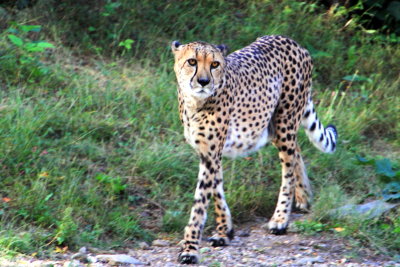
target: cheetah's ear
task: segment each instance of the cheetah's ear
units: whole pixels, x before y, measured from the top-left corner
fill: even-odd
[[[220,50],[224,57],[225,56],[228,54],[228,47],[224,44],[219,45],[217,46],[218,50]]]
[[[174,51],[174,53],[178,51],[178,49],[179,51],[181,47],[181,43],[178,41],[173,41],[171,45],[171,49],[173,53]]]

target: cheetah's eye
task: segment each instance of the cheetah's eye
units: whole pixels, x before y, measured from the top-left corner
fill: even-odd
[[[197,61],[194,59],[188,59],[188,61],[186,62],[188,62],[190,66],[196,66],[197,65]]]
[[[221,64],[217,61],[215,61],[211,63],[211,68],[216,68]]]

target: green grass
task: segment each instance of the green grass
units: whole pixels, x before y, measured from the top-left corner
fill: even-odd
[[[301,131],[300,143],[315,192],[314,225],[340,225],[349,230],[341,233],[393,256],[400,246],[393,232],[398,228],[399,209],[386,216],[374,220],[344,221],[326,218],[321,211],[344,204],[379,197],[384,185],[369,167],[357,165],[356,155],[384,156],[397,163],[400,153],[400,123],[398,117],[400,104],[398,62],[400,51],[398,44],[387,41],[380,33],[369,34],[354,21],[346,26],[346,14],[323,10],[315,4],[287,1],[252,1],[248,3],[221,1],[203,1],[193,5],[181,0],[168,5],[160,1],[142,1],[139,9],[135,1],[117,1],[119,6],[76,6],[67,2],[57,5],[39,1],[36,7],[17,12],[12,19],[20,24],[42,24],[41,32],[15,32],[26,44],[44,40],[55,45],[55,49],[33,52],[9,42],[10,29],[19,29],[8,20],[0,30],[0,58],[0,231],[0,255],[29,254],[35,252],[47,256],[57,246],[75,249],[84,245],[104,247],[134,246],[138,240],[150,240],[162,232],[181,233],[188,218],[197,176],[198,159],[189,145],[185,144],[177,110],[176,83],[172,68],[172,57],[168,48],[170,40],[179,39],[183,41],[202,40],[226,44],[234,51],[265,34],[280,34],[290,36],[311,51],[314,59],[314,96],[319,116],[324,124],[333,123],[338,127],[340,139],[338,149],[334,155],[322,154],[316,150]],[[223,160],[227,198],[236,224],[251,219],[252,215],[271,216],[280,184],[280,168],[276,149],[270,146],[246,159]],[[120,47],[119,43],[128,39],[133,39],[132,49]],[[211,210],[208,230],[213,227]]]

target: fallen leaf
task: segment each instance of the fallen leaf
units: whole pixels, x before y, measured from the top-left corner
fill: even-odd
[[[48,177],[49,175],[49,173],[47,172],[43,172],[39,174],[39,177]]]
[[[336,230],[334,231],[341,232],[345,230],[346,229],[341,227],[337,227],[333,229]]]
[[[2,200],[7,203],[11,201],[11,199],[7,197],[3,197]]]
[[[68,249],[68,246],[64,246],[66,247],[56,247],[54,251],[56,253],[66,253]]]

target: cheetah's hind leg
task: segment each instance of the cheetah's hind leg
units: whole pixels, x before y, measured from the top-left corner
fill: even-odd
[[[309,211],[310,205],[312,198],[312,192],[310,182],[307,175],[306,168],[303,161],[302,157],[300,153],[301,151],[299,146],[297,143],[296,150],[295,167],[294,172],[296,181],[295,184],[295,196],[296,208],[305,211]]]

